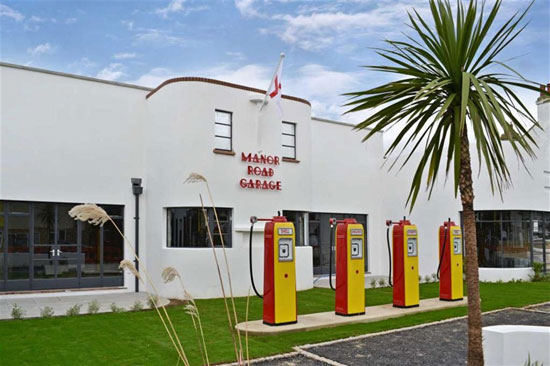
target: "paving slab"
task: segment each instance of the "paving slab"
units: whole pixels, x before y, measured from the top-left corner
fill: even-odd
[[[298,317],[298,322],[294,324],[275,326],[271,326],[263,324],[262,320],[258,320],[240,323],[236,327],[240,332],[255,335],[277,334],[310,330],[339,326],[349,324],[373,322],[408,315],[429,311],[446,309],[468,305],[466,296],[463,300],[457,301],[441,301],[437,298],[427,299],[420,300],[419,306],[411,308],[398,308],[394,307],[390,304],[366,307],[364,315],[358,315],[349,317],[336,315],[334,312],[328,312],[300,315]]]

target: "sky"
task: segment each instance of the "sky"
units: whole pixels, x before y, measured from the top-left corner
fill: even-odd
[[[267,89],[281,52],[286,54],[283,70],[283,93],[307,99],[311,102],[313,116],[359,123],[365,115],[343,114],[346,110],[343,93],[368,89],[392,80],[390,76],[371,71],[361,66],[385,63],[373,48],[384,46],[383,39],[403,39],[402,32],[410,34],[407,24],[407,12],[414,8],[422,15],[430,15],[426,0],[301,1],[289,0],[236,0],[78,1],[14,1],[0,0],[0,61],[152,87],[169,78],[184,76],[202,76]],[[527,17],[530,22],[525,30],[500,57],[528,79],[543,83],[550,83],[550,0],[537,0]],[[505,0],[497,22],[501,24],[509,17],[529,4],[528,0]],[[537,93],[521,91],[519,95],[534,113]]]

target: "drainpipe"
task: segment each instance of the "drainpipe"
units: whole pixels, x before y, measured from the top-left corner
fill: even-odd
[[[134,218],[135,222],[135,249],[136,257],[140,256],[139,255],[139,218],[140,220],[139,213],[139,197],[143,192],[143,187],[141,186],[142,180],[141,178],[131,178],[132,188],[133,193],[135,197],[135,214]],[[139,280],[136,276],[135,281],[135,292],[139,292]],[[134,258],[135,267],[139,274],[139,263],[137,259],[138,258]]]

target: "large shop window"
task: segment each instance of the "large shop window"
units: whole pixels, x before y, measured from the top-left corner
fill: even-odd
[[[227,151],[232,151],[232,113],[224,111],[216,110],[215,113],[215,149]]]
[[[365,258],[365,269],[368,273],[368,226],[368,216],[364,214],[329,213],[314,213],[309,213],[308,230],[308,243],[313,249],[313,263],[314,275],[323,275],[329,273],[330,241],[331,231],[329,221],[330,217],[339,220],[347,218],[354,218],[359,223],[363,225],[365,229],[365,252],[367,255]]]
[[[550,269],[550,212],[522,211],[511,210],[507,211],[476,211],[476,223],[479,265],[481,267],[511,268],[532,266],[532,262],[539,262],[544,264],[546,269]]]
[[[123,286],[123,276],[118,267],[123,257],[123,239],[110,222],[106,223],[103,227],[93,226],[87,223],[73,220],[67,213],[75,204],[67,203],[0,201],[0,291],[34,290],[64,288],[98,287],[105,286]],[[101,205],[123,231],[123,207]]]
[[[208,226],[215,245],[220,248],[222,243],[216,220],[215,214],[213,208],[206,208],[206,214],[208,222],[207,226],[202,208],[198,207],[167,208],[167,246],[179,248],[199,248],[210,247],[211,245],[207,230]],[[227,247],[232,247],[232,208],[216,208],[220,226],[223,236],[224,245]]]
[[[284,122],[282,124],[282,158],[296,159],[296,123]]]

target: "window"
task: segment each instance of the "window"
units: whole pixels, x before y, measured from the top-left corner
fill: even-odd
[[[201,207],[191,207],[187,208],[167,208],[167,247],[203,248],[211,246],[204,215]],[[216,208],[225,246],[231,248],[232,230],[232,209],[228,208]],[[215,246],[221,246],[221,238],[217,226],[214,210],[211,208],[206,208],[206,214],[211,235]]]
[[[232,151],[232,113],[223,111],[215,110],[215,149],[227,151]]]
[[[302,246],[306,245],[304,240],[305,230],[305,223],[306,213],[299,211],[291,211],[283,210],[283,216],[285,216],[288,221],[293,223],[295,227],[296,231],[296,246]]]
[[[524,211],[509,210],[505,211],[476,211],[476,227],[479,267],[515,268],[531,266],[533,261],[543,263],[545,269],[549,269],[550,255],[550,213],[546,212]]]
[[[284,122],[282,124],[282,158],[296,159],[296,123]]]

